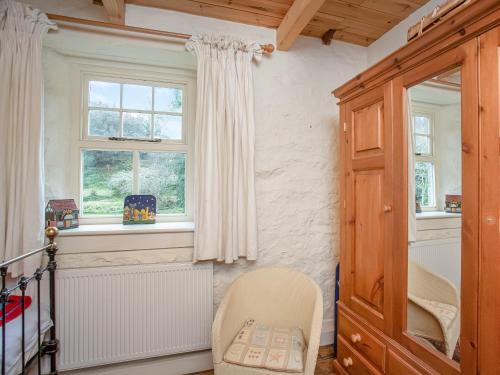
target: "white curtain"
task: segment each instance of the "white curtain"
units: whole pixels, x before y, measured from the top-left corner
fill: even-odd
[[[416,199],[415,176],[415,161],[414,138],[414,128],[412,112],[412,104],[410,91],[407,89],[407,104],[408,144],[408,242],[411,243],[416,241]]]
[[[39,247],[43,245],[44,213],[43,164],[42,88],[42,39],[49,28],[56,28],[43,13],[26,5],[10,0],[0,0],[0,187],[0,258],[7,260]],[[9,268],[13,276],[34,270],[40,263],[40,257],[35,259],[31,258],[23,264],[16,263]]]
[[[185,47],[197,57],[197,99],[195,141],[195,224],[194,260],[215,260],[231,264],[240,257],[245,257],[249,260],[255,260],[257,256],[257,231],[254,174],[254,149],[255,137],[252,60],[261,56],[260,46],[255,43],[249,43],[231,38],[202,35],[193,37]]]

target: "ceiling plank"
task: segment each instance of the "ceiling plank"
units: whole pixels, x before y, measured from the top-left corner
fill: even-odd
[[[111,22],[119,24],[124,24],[125,14],[125,7],[124,0],[101,0],[105,8],[107,15]]]
[[[276,17],[283,18],[287,12],[293,2],[294,1],[289,1],[288,4],[284,3],[280,3],[268,0],[199,0],[204,3],[221,6],[232,9],[234,9],[265,15]]]
[[[202,16],[209,17],[243,23],[259,26],[276,28],[280,23],[282,16],[271,16],[229,7],[228,5],[215,5],[216,1],[176,0],[127,0],[127,4],[131,4],[165,9]]]
[[[277,46],[278,50],[287,51],[292,45],[300,34],[323,4],[325,0],[295,0],[293,4],[288,11],[278,28],[277,33]]]
[[[383,34],[387,31],[387,29],[379,26],[375,26],[364,23],[351,19],[343,19],[339,21],[329,15],[324,13],[318,12],[313,18],[309,24],[309,25],[321,27],[328,29],[332,28],[338,30],[344,30],[348,29],[357,33],[362,36],[374,37],[377,38]]]
[[[202,16],[221,19],[264,27],[279,28],[278,41],[282,38],[290,45],[286,48],[278,47],[285,50],[291,46],[294,41],[294,33],[321,38],[330,29],[336,30],[333,39],[366,46],[373,42],[416,9],[430,0],[295,0],[240,0],[124,0],[125,3],[160,8]],[[315,3],[319,11],[309,11],[309,21],[301,25],[299,21],[308,18],[303,16],[307,10],[314,8]],[[288,23],[288,33],[292,28],[293,34],[287,34],[283,28]]]
[[[388,14],[394,15],[403,19],[421,6],[422,5],[414,2],[402,1],[401,0],[395,1],[366,0],[359,5],[360,8],[365,8],[381,12]]]
[[[335,16],[358,21],[359,22],[369,24],[369,25],[382,27],[388,30],[401,21],[405,17],[401,17],[374,10],[360,6],[354,6],[339,0],[327,0],[321,8],[322,13],[330,14]]]

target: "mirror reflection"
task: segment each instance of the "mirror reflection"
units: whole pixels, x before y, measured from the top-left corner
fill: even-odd
[[[409,199],[408,238],[408,291],[407,332],[429,347],[460,363],[460,311],[461,247],[461,187],[462,179],[461,156],[461,110],[460,73],[459,69],[454,69],[410,88],[408,92],[408,110],[410,129],[408,143],[408,195]]]

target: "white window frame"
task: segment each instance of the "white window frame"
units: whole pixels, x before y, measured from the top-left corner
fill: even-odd
[[[89,135],[88,122],[88,118],[89,110],[99,110],[117,112],[121,114],[126,113],[137,113],[169,115],[178,116],[182,116],[182,138],[179,140],[171,140],[163,139],[161,143],[170,144],[187,144],[186,133],[186,123],[187,111],[185,103],[188,101],[186,93],[187,89],[186,84],[180,84],[176,82],[140,80],[136,79],[111,77],[95,75],[87,75],[84,77],[83,108],[82,138],[88,140],[108,140],[107,137]],[[123,89],[120,90],[120,109],[112,108],[88,106],[88,89],[90,81],[99,81],[122,84],[129,84],[169,88],[175,88],[182,89],[183,95],[182,101],[183,105],[181,113],[164,111],[154,111],[154,94],[152,98],[153,103],[151,112],[150,110],[123,109]],[[151,136],[153,140],[154,130],[154,121],[152,121]],[[120,125],[123,133],[123,121],[121,116],[121,121]]]
[[[412,129],[413,133],[414,143],[416,143],[416,135],[424,136],[428,136],[430,141],[430,154],[421,154],[419,155],[415,152],[414,158],[415,162],[428,162],[432,164],[433,168],[434,187],[433,196],[433,206],[421,206],[422,211],[438,211],[438,169],[435,146],[436,144],[435,128],[436,120],[436,114],[434,110],[423,106],[413,105],[412,112],[412,122],[415,123],[414,118],[418,116],[422,117],[426,117],[429,119],[430,129],[430,133],[429,135],[417,133]],[[416,150],[416,144],[414,144],[414,150]]]
[[[121,151],[134,151],[133,169],[134,177],[134,192],[138,191],[139,152],[174,152],[186,154],[185,171],[185,212],[181,214],[159,214],[155,217],[157,222],[193,221],[194,217],[194,142],[195,80],[193,75],[187,74],[176,74],[175,70],[169,71],[155,72],[149,67],[143,66],[139,69],[117,69],[110,64],[104,63],[96,67],[82,66],[79,70],[79,126],[78,155],[74,157],[78,162],[78,197],[80,208],[83,208],[83,193],[82,150]],[[106,137],[88,136],[88,87],[90,81],[98,81],[147,85],[159,87],[177,87],[183,89],[182,123],[182,140],[163,140],[161,142],[113,141]],[[122,216],[86,215],[82,214],[80,218],[81,224],[99,224],[122,223]],[[119,108],[123,112],[129,111]],[[134,110],[130,112],[142,112]]]

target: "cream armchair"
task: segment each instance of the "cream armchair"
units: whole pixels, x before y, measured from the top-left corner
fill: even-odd
[[[304,274],[292,269],[282,268],[263,268],[245,274],[239,277],[230,287],[219,307],[213,324],[212,335],[212,346],[215,375],[249,375],[262,374],[277,375],[276,371],[241,366],[228,363],[223,360],[225,352],[246,320],[251,318],[268,325],[279,327],[298,327],[302,329],[308,348],[305,359],[304,375],[314,375],[319,346],[323,314],[323,303],[321,290],[313,280]]]
[[[428,339],[444,343],[446,355],[452,359],[460,334],[460,300],[458,292],[455,287],[449,280],[430,271],[414,262],[410,261],[408,268],[408,314],[407,325],[409,333]]]

